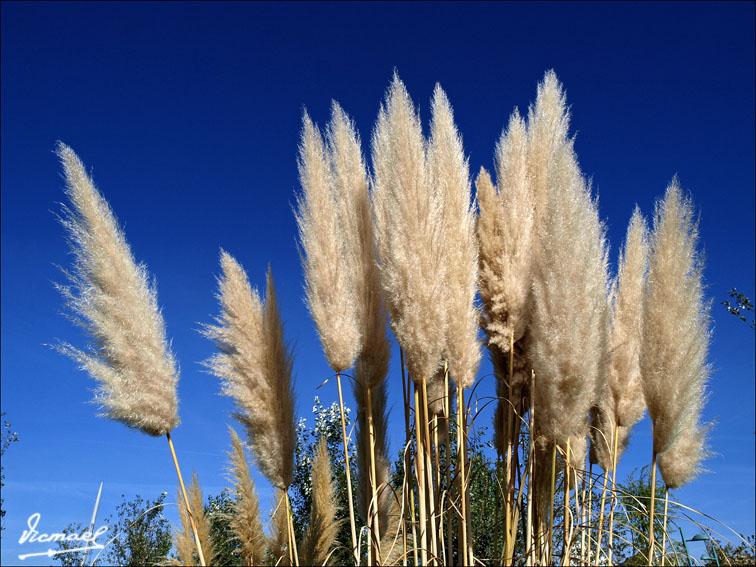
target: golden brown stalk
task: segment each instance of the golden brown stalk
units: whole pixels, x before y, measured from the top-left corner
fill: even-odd
[[[466,488],[467,484],[466,473],[466,453],[465,449],[466,443],[465,432],[466,410],[464,400],[464,390],[461,388],[457,388],[457,410],[458,452],[460,507],[460,537],[458,557],[463,567],[468,564],[468,546],[467,515]]]
[[[571,535],[572,517],[570,505],[570,471],[571,467],[570,460],[570,438],[568,437],[566,442],[565,453],[565,466],[564,489],[564,517],[563,548],[562,566],[570,566],[570,553]]]
[[[332,475],[330,461],[325,438],[321,438],[316,450],[312,465],[311,475],[312,483],[312,502],[308,527],[303,537],[302,543],[301,564],[306,565],[320,566],[325,565],[334,545],[341,524],[336,518],[336,491]]]
[[[343,393],[341,383],[341,375],[337,372],[337,387],[338,391],[343,448],[345,463],[345,470],[347,489],[347,495],[350,523],[350,532],[352,544],[352,551],[355,558],[355,565],[359,564],[359,550],[356,533],[352,491],[351,470],[348,443],[348,438],[346,430],[346,422],[343,399]]]
[[[281,489],[275,488],[275,497],[274,501],[276,504],[271,519],[271,537],[268,543],[269,551],[271,558],[271,564],[282,566],[288,566],[293,565],[293,554],[291,550],[289,524],[285,494]]]
[[[664,517],[663,520],[662,532],[661,553],[661,563],[662,567],[664,567],[665,563],[666,548],[667,528],[668,511],[669,495],[669,489],[665,487]]]
[[[234,504],[234,513],[230,519],[230,525],[240,545],[240,553],[243,565],[254,566],[263,565],[265,560],[266,542],[260,515],[258,498],[250,471],[243,443],[235,431],[229,427],[232,443],[232,448],[229,454],[236,498]]]
[[[422,415],[422,406],[420,393],[418,384],[414,381],[414,405],[416,444],[415,459],[415,467],[418,490],[420,537],[421,546],[420,553],[422,561],[422,565],[428,565],[427,552],[428,554],[428,538],[427,536],[428,528],[426,512],[426,488],[425,460],[424,439],[423,430],[421,425]]]
[[[655,452],[652,454],[651,469],[651,476],[650,489],[651,491],[649,515],[649,527],[648,542],[649,544],[647,558],[648,566],[650,567],[654,564],[655,556],[655,503],[656,487],[657,465],[657,456]]]

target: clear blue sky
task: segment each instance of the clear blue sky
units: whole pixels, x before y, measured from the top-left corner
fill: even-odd
[[[157,280],[168,331],[182,368],[180,390],[182,423],[174,435],[186,473],[196,469],[208,493],[224,487],[230,402],[218,395],[218,383],[197,365],[213,351],[196,330],[218,310],[214,297],[218,250],[221,245],[239,258],[259,285],[270,262],[277,278],[289,338],[294,346],[299,414],[307,416],[316,393],[329,403],[335,396],[331,386],[315,389],[328,370],[304,303],[291,206],[297,189],[296,150],[303,107],[323,123],[332,98],[340,101],[367,140],[393,69],[397,68],[426,119],[433,84],[439,80],[452,101],[473,171],[491,165],[494,143],[514,106],[524,110],[546,68],[554,68],[567,89],[582,167],[600,193],[601,215],[608,221],[614,259],[635,203],[650,215],[654,200],[676,172],[701,211],[701,237],[707,256],[705,277],[714,306],[711,395],[704,417],[715,421],[709,472],[678,493],[678,498],[723,520],[741,532],[754,533],[754,333],[718,305],[732,286],[754,297],[754,4],[596,4],[280,4],[222,3],[108,4],[2,3],[2,408],[22,439],[5,454],[7,528],[2,547],[2,564],[15,563],[18,535],[29,514],[40,511],[48,532],[87,518],[99,481],[105,481],[104,510],[112,509],[122,493],[155,496],[165,489],[173,500],[176,481],[165,443],[94,416],[90,379],[45,345],[60,339],[81,344],[82,337],[60,314],[61,302],[51,283],[62,279],[56,267],[71,261],[54,214],[62,197],[62,183],[53,148],[59,138],[78,151],[123,223],[137,259],[145,261]],[[638,425],[619,475],[647,462],[650,450],[648,421]],[[401,421],[398,363],[392,360],[392,418]],[[491,379],[486,377],[480,395],[491,395]]]

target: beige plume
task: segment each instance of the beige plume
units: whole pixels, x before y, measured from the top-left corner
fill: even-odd
[[[98,191],[79,158],[69,146],[59,142],[57,154],[63,166],[70,207],[65,207],[62,217],[74,258],[72,269],[66,272],[70,284],[58,286],[73,317],[87,332],[91,340],[90,349],[83,351],[64,343],[58,349],[72,358],[98,382],[94,400],[104,409],[104,415],[155,436],[168,434],[178,423],[176,387],[178,379],[178,370],[165,335],[165,325],[157,301],[156,290],[144,265],[136,263],[124,234],[107,202]]]
[[[532,189],[528,168],[528,129],[516,109],[496,148],[497,191],[487,173],[482,169],[477,182],[480,216],[478,222],[478,238],[480,245],[481,296],[484,306],[484,327],[491,343],[496,345],[504,352],[509,352],[510,338],[516,343],[523,337],[528,322],[533,251],[534,209]]]
[[[305,112],[299,154],[299,176],[303,191],[298,200],[297,219],[302,250],[306,285],[306,295],[310,311],[316,324],[327,359],[334,371],[342,371],[351,367],[360,349],[361,343],[358,297],[355,282],[359,259],[350,247],[357,240],[347,223],[349,206],[344,204],[353,191],[354,176],[361,174],[354,169],[350,156],[339,152],[329,154],[320,132]],[[334,110],[335,140],[340,141],[338,135],[337,106]],[[333,149],[342,150],[342,146],[334,144]]]
[[[440,363],[445,346],[446,324],[444,289],[446,277],[441,233],[443,209],[442,195],[430,184],[427,173],[425,144],[420,121],[404,84],[395,74],[378,117],[372,140],[372,156],[374,175],[372,192],[376,223],[375,230],[382,284],[396,336],[406,355],[411,376],[418,381],[430,379]]]
[[[640,360],[644,394],[653,426],[654,453],[660,455],[672,449],[681,437],[695,434],[703,429],[698,425],[705,397],[705,384],[710,372],[707,359],[710,336],[709,309],[703,298],[702,272],[703,264],[697,248],[698,232],[691,201],[683,195],[676,178],[668,187],[663,200],[656,205],[653,232],[650,239],[649,271],[644,302],[643,337]],[[704,451],[685,449],[684,454],[701,456]],[[695,469],[698,463],[687,463],[687,467]],[[681,441],[681,448],[687,443]]]
[[[232,447],[229,454],[236,498],[234,504],[234,513],[230,518],[231,527],[239,543],[243,565],[263,565],[265,560],[266,541],[260,516],[258,497],[247,460],[243,443],[235,431],[229,427],[232,443]]]
[[[624,248],[619,261],[619,267],[613,300],[608,348],[609,363],[607,380],[614,407],[614,416],[618,424],[625,427],[631,427],[642,418],[645,407],[640,372],[640,347],[642,335],[643,299],[648,251],[646,222],[636,206],[629,224]]]
[[[188,491],[188,496],[197,531],[197,535],[200,541],[207,566],[212,565],[215,557],[215,551],[213,541],[210,535],[210,519],[205,510],[203,497],[197,474],[195,473]],[[180,489],[177,497],[179,504],[180,519],[182,530],[175,534],[174,539],[180,565],[189,566],[195,566],[200,564],[198,560],[189,518],[186,508],[182,503],[183,499]]]
[[[331,466],[325,438],[321,438],[316,449],[312,465],[311,475],[312,485],[312,498],[309,524],[302,541],[300,559],[301,565],[308,565],[317,566],[326,565],[338,534],[340,523],[336,518],[337,511],[336,504],[336,488],[332,475]]]
[[[455,125],[452,108],[444,91],[436,84],[431,105],[431,132],[427,153],[428,178],[432,188],[440,193],[443,200],[442,233],[442,261],[446,268],[446,278],[444,296],[447,323],[445,351],[450,374],[457,384],[464,388],[468,387],[473,383],[480,362],[481,352],[477,334],[480,316],[474,304],[477,289],[478,267],[478,251],[475,233],[475,214],[472,205],[468,161],[465,156],[461,137]]]
[[[221,313],[216,320],[216,325],[206,326],[204,335],[216,342],[219,352],[205,363],[210,371],[223,381],[223,393],[234,399],[239,410],[236,416],[247,428],[251,445],[260,468],[265,476],[278,488],[285,489],[291,484],[295,441],[294,398],[291,378],[292,364],[290,352],[285,344],[271,270],[267,275],[266,301],[262,303],[258,294],[253,290],[243,269],[233,257],[222,251],[221,256],[222,275],[219,279],[219,297]]]
[[[548,209],[544,218],[540,252],[537,256],[533,289],[534,305],[530,331],[530,356],[535,372],[535,401],[540,430],[548,439],[564,446],[568,437],[582,434],[586,427],[589,411],[594,402],[605,367],[607,292],[607,260],[603,225],[599,219],[597,206],[579,169],[571,142],[565,140],[549,168],[548,182],[549,194]]]

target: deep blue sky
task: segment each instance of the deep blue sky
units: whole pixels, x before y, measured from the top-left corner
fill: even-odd
[[[294,4],[2,3],[2,408],[22,438],[3,459],[8,483],[3,493],[8,511],[1,563],[15,563],[16,540],[28,515],[38,511],[48,532],[87,518],[99,481],[105,481],[104,510],[112,509],[121,493],[154,496],[166,489],[173,500],[176,481],[164,440],[150,438],[94,416],[88,377],[45,345],[61,338],[81,345],[81,336],[60,314],[61,302],[52,285],[70,259],[54,214],[62,197],[62,180],[52,148],[59,138],[77,150],[123,223],[137,259],[145,261],[156,278],[169,333],[182,368],[180,387],[182,424],[174,436],[186,473],[196,469],[208,493],[224,487],[230,402],[218,396],[218,383],[196,364],[212,353],[212,346],[195,331],[217,311],[214,297],[218,250],[221,245],[240,259],[257,285],[271,262],[295,356],[299,414],[308,416],[314,395],[333,400],[333,386],[314,391],[328,371],[302,297],[302,282],[291,206],[297,189],[296,152],[302,109],[325,122],[331,98],[341,101],[368,141],[379,103],[396,67],[426,119],[432,87],[439,80],[451,99],[473,171],[491,164],[494,144],[513,107],[526,108],[545,69],[554,68],[567,89],[581,165],[600,193],[601,215],[607,220],[614,259],[635,203],[647,214],[675,172],[701,211],[701,237],[707,256],[705,277],[714,306],[711,395],[704,417],[715,421],[708,472],[676,495],[681,501],[708,512],[742,532],[754,533],[754,333],[718,305],[733,286],[754,298],[754,4],[694,4]],[[637,427],[619,475],[648,462],[650,449],[648,421]],[[401,413],[397,362],[393,359],[391,404],[397,424]],[[491,379],[485,377],[481,395],[490,395]]]

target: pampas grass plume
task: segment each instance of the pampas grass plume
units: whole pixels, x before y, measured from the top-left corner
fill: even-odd
[[[201,543],[204,556],[208,565],[213,565],[215,554],[213,541],[210,535],[210,519],[205,511],[204,501],[197,474],[195,473],[188,491],[188,496],[197,531],[197,535]],[[179,503],[180,518],[182,530],[175,535],[175,541],[180,565],[199,565],[195,552],[196,549],[188,514],[185,506]],[[179,502],[183,501],[180,490],[177,497]]]
[[[536,259],[533,290],[534,302],[530,341],[531,359],[535,373],[535,401],[540,430],[548,439],[563,445],[569,436],[581,435],[585,429],[589,412],[597,394],[605,356],[606,313],[607,307],[607,262],[603,225],[599,219],[597,206],[578,167],[571,141],[564,141],[549,168],[549,201],[544,223],[540,249]]]
[[[94,400],[104,409],[104,415],[154,436],[168,434],[178,423],[176,386],[178,379],[178,370],[165,335],[164,321],[157,303],[156,290],[144,265],[136,263],[124,234],[107,202],[98,191],[79,158],[69,146],[59,142],[56,152],[63,166],[66,182],[66,194],[70,201],[70,208],[64,206],[62,220],[74,258],[72,269],[66,272],[70,283],[59,287],[74,318],[86,331],[91,339],[91,347],[85,352],[65,343],[57,348],[70,356],[99,383]]]
[[[477,287],[478,265],[478,251],[475,233],[475,215],[472,205],[468,161],[465,157],[461,137],[455,125],[452,108],[442,88],[437,84],[434,91],[431,106],[431,133],[427,154],[429,181],[434,190],[439,191],[443,202],[442,235],[444,257],[442,261],[446,267],[445,301],[447,322],[446,335],[446,353],[450,374],[462,388],[468,387],[473,383],[481,358],[480,346],[477,337],[480,316],[474,304]]]
[[[260,515],[258,498],[250,471],[243,443],[235,431],[229,427],[232,443],[232,447],[229,454],[236,498],[234,504],[234,513],[230,518],[231,527],[240,545],[240,552],[244,565],[263,565],[265,560],[266,542]]]
[[[292,364],[291,355],[284,341],[282,324],[278,310],[272,272],[268,271],[266,281],[266,297],[263,305],[257,292],[253,290],[243,269],[233,257],[222,250],[218,297],[221,305],[221,313],[216,320],[216,325],[205,326],[204,334],[216,342],[219,352],[206,362],[208,369],[223,381],[223,393],[233,398],[239,410],[236,416],[247,428],[252,449],[262,472],[276,487],[284,489],[291,484],[295,441],[294,398],[291,378]]]
[[[301,565],[325,565],[336,540],[341,523],[336,518],[337,513],[336,502],[336,489],[332,474],[329,456],[325,438],[321,438],[316,449],[312,465],[311,475],[312,483],[312,499],[309,524],[302,542]]]
[[[345,221],[349,218],[343,213],[350,209],[343,204],[353,190],[352,185],[355,172],[348,170],[352,165],[348,155],[343,155],[339,128],[340,122],[333,122],[335,158],[332,163],[320,132],[305,112],[299,155],[299,176],[303,191],[298,200],[297,220],[303,255],[307,301],[329,363],[336,372],[351,367],[360,349],[361,341],[358,312],[358,298],[354,283],[359,258],[350,248],[356,238]]]
[[[678,450],[689,456],[701,456],[704,452],[700,449],[690,450],[690,444],[679,440],[700,431],[699,421],[705,397],[705,384],[710,371],[707,361],[710,333],[709,309],[703,298],[702,259],[697,249],[698,232],[690,199],[684,196],[677,180],[673,179],[662,201],[656,204],[653,232],[651,236],[649,270],[644,303],[643,336],[640,360],[644,395],[653,426],[653,444],[655,453],[661,455],[670,450],[679,442]],[[688,468],[695,469],[694,463],[687,463]]]
[[[609,363],[607,380],[614,407],[616,422],[623,427],[631,427],[642,418],[645,409],[640,372],[640,347],[642,335],[643,299],[648,251],[646,222],[636,206],[629,224],[624,249],[621,255],[613,300],[608,348]]]
[[[480,243],[481,295],[485,309],[484,326],[491,342],[505,352],[509,351],[511,337],[514,343],[523,337],[528,322],[533,251],[534,207],[532,190],[528,168],[528,136],[525,122],[515,110],[496,148],[497,191],[486,171],[482,169],[477,182],[480,213],[478,224],[478,239]]]
[[[406,88],[395,74],[378,117],[372,140],[372,157],[374,173],[372,192],[376,223],[375,230],[382,283],[396,336],[406,355],[410,374],[417,381],[430,379],[439,365],[445,348],[446,324],[446,306],[443,300],[446,276],[441,233],[443,209],[442,194],[429,182],[426,164],[426,149],[420,122]]]

